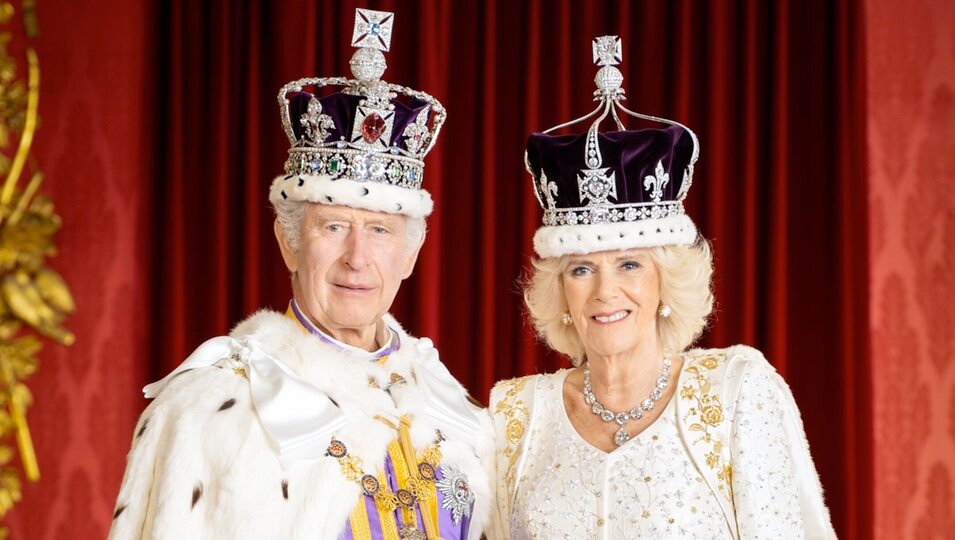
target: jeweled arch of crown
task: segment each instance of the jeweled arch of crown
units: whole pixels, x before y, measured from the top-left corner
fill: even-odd
[[[593,99],[599,103],[596,109],[584,116],[545,130],[547,134],[595,117],[587,130],[584,161],[586,167],[578,171],[577,180],[579,200],[582,206],[574,208],[558,208],[555,198],[558,193],[558,184],[548,179],[542,167],[534,192],[544,212],[544,226],[600,223],[610,221],[632,221],[648,218],[659,218],[683,213],[682,203],[692,183],[693,167],[699,156],[699,142],[694,132],[681,123],[659,117],[638,113],[623,106],[622,101],[626,99],[625,91],[622,87],[624,76],[617,67],[623,60],[621,37],[611,35],[595,38],[592,42],[593,63],[599,67],[594,80],[596,88]],[[617,177],[611,167],[604,167],[598,138],[599,126],[608,116],[612,117],[619,130],[626,130],[620,118],[621,112],[637,118],[681,127],[689,133],[693,142],[693,152],[675,201],[664,201],[664,189],[671,180],[661,159],[657,164],[653,175],[646,175],[642,183],[650,202],[645,203],[617,204]],[[525,166],[530,174],[534,174],[525,151]]]
[[[323,175],[348,178],[359,181],[379,182],[416,189],[420,188],[423,177],[423,158],[431,151],[446,117],[446,112],[441,103],[429,94],[380,80],[387,67],[384,52],[389,51],[395,15],[393,13],[358,8],[356,14],[351,45],[357,48],[349,62],[354,79],[339,77],[305,78],[290,82],[281,89],[278,96],[283,126],[292,146],[285,168],[287,174]],[[293,128],[288,95],[302,91],[305,86],[320,88],[326,86],[342,86],[344,93],[362,96],[356,111],[350,137],[340,136],[338,140],[327,140],[334,125],[332,118],[323,112],[321,101],[315,95],[310,99],[306,112],[299,118],[302,135],[297,137]],[[409,96],[427,103],[401,135],[403,147],[395,140],[391,145],[395,119],[395,106],[391,101],[400,95]]]

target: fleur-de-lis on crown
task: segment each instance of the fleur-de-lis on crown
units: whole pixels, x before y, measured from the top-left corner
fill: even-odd
[[[323,113],[323,109],[321,103],[318,98],[312,96],[308,104],[306,113],[300,117],[300,122],[303,129],[304,138],[313,144],[317,145],[323,142],[329,136],[329,131],[334,125],[333,119],[328,115]]]
[[[644,180],[644,188],[650,193],[650,197],[654,202],[658,202],[662,199],[663,189],[669,182],[669,174],[664,171],[661,159],[656,166],[654,175],[647,175]]]

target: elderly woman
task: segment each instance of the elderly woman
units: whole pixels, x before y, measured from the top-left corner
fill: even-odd
[[[585,118],[597,117],[585,134],[557,136],[539,133],[528,138],[527,163],[544,210],[544,225],[534,236],[537,255],[524,295],[534,326],[548,345],[570,358],[574,368],[498,383],[490,397],[497,436],[497,520],[490,538],[605,538],[834,538],[797,407],[786,384],[757,350],[744,346],[707,350],[686,350],[704,329],[714,301],[711,292],[712,258],[708,243],[699,236],[681,204],[690,185],[698,150],[695,134],[678,123],[631,113],[620,104],[622,75],[614,66],[620,59],[619,37],[596,39],[594,49],[601,68],[597,76],[599,108]],[[624,130],[619,119],[621,112],[670,125],[664,129]],[[611,114],[621,130],[599,134],[599,124]]]
[[[402,280],[410,275],[426,233],[424,219],[432,209],[431,197],[420,188],[423,159],[432,146],[445,114],[440,104],[430,96],[380,81],[393,15],[359,9],[352,66],[356,79],[306,79],[292,82],[280,91],[283,123],[292,145],[285,175],[274,180],[269,197],[277,213],[275,233],[292,279],[293,298],[286,314],[261,311],[239,325],[229,336],[210,339],[167,378],[144,388],[147,396],[155,398],[138,423],[109,538],[348,539],[479,539],[490,514],[490,475],[485,464],[493,462],[490,421],[448,372],[428,339],[411,338],[387,313]],[[343,84],[344,91],[321,97],[301,90],[305,86],[320,87]]]

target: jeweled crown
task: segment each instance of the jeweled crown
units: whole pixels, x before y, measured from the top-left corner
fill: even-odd
[[[693,242],[696,236],[695,226],[685,214],[682,203],[692,183],[693,168],[700,150],[696,135],[684,125],[674,121],[631,111],[621,104],[625,97],[622,74],[615,66],[622,61],[622,41],[616,36],[603,36],[593,40],[593,60],[599,67],[595,79],[597,108],[585,116],[529,136],[524,162],[534,181],[534,191],[544,211],[543,224],[535,236],[535,250],[543,257],[607,250]],[[627,130],[620,119],[624,114],[669,125],[662,129]],[[550,133],[593,118],[586,133],[555,135]],[[607,132],[599,131],[600,124],[611,116],[618,130]]]
[[[380,80],[387,66],[383,52],[389,51],[394,18],[391,12],[357,9],[351,46],[358,47],[349,62],[354,79],[342,77],[305,78],[289,82],[280,89],[278,96],[282,124],[291,145],[285,167],[288,181],[295,178],[301,188],[313,178],[321,178],[323,182],[343,180],[364,184],[365,188],[356,190],[358,200],[346,195],[342,201],[340,187],[317,202],[340,203],[364,208],[362,197],[368,198],[367,188],[374,184],[420,191],[423,177],[424,158],[433,147],[446,117],[446,111],[440,102],[429,94]],[[428,195],[426,209],[415,211],[398,201],[388,208],[381,208],[382,200],[370,204],[371,209],[413,214],[430,213],[431,203]],[[340,91],[322,97],[314,92],[323,87],[341,87]],[[413,198],[399,196],[407,203],[415,204]],[[288,199],[292,188],[279,193]]]

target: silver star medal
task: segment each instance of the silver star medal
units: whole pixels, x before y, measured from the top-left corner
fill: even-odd
[[[442,508],[451,512],[452,522],[456,524],[464,517],[470,517],[472,507],[475,501],[475,495],[470,489],[466,476],[454,467],[442,466],[443,478],[434,484],[443,495]]]

